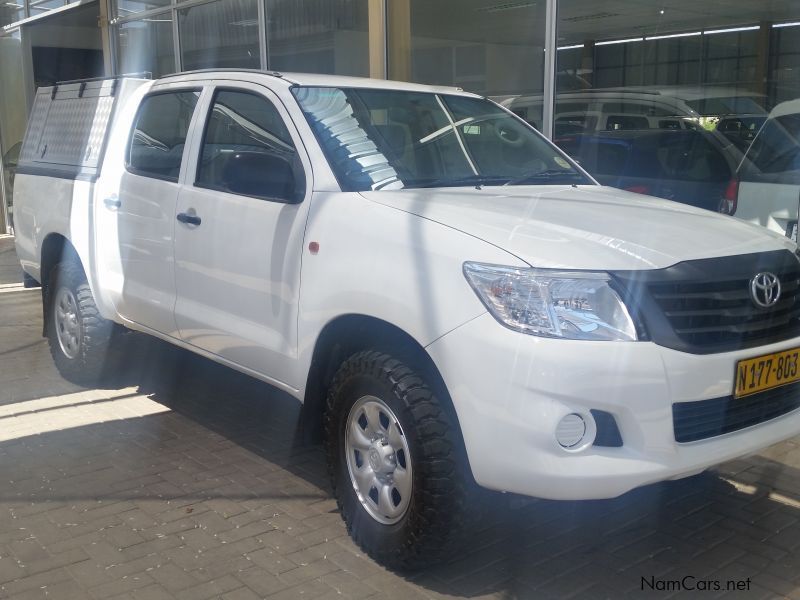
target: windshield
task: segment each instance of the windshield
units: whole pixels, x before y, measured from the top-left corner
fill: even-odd
[[[480,98],[419,92],[346,88],[296,87],[293,92],[316,136],[343,190],[347,191],[487,185],[550,184],[587,184],[592,182],[577,170],[562,153],[526,124],[493,103]]]

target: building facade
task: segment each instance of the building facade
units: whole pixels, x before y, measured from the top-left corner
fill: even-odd
[[[0,198],[0,232],[12,226],[14,167],[36,87],[72,79],[147,72],[156,77],[177,71],[221,67],[256,68],[369,76],[457,86],[498,99],[549,136],[599,129],[675,126],[674,115],[701,114],[705,128],[728,126],[737,131],[757,127],[769,110],[780,102],[800,97],[800,2],[796,0],[664,0],[170,0],[9,0],[0,6]],[[656,95],[673,99],[674,109],[655,108],[645,100]]]

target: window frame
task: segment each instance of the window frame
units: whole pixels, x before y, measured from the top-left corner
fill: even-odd
[[[284,116],[273,101],[264,94],[250,88],[227,85],[220,85],[213,88],[205,111],[203,127],[195,157],[196,161],[191,183],[191,187],[248,198],[283,204],[299,204],[303,202],[308,191],[308,178],[305,166],[302,161],[298,144],[294,137],[289,126],[291,120]],[[298,180],[298,174],[302,175],[302,181],[303,191],[296,200],[264,195],[254,195],[233,191],[217,186],[205,184],[199,181],[199,175],[202,162],[203,152],[216,100],[219,94],[226,92],[231,92],[254,96],[268,103],[282,121],[290,138],[291,143],[294,148],[296,160],[292,167],[293,174],[297,184]]]
[[[173,88],[149,92],[144,96],[140,102],[130,128],[125,149],[125,154],[124,167],[127,172],[134,175],[174,183],[179,183],[181,170],[183,169],[191,139],[191,133],[192,125],[197,115],[197,111],[202,99],[203,90],[203,86],[198,86]],[[185,140],[178,173],[176,177],[154,174],[131,166],[130,161],[131,152],[134,134],[146,101],[153,97],[169,94],[185,93],[188,92],[198,94],[197,101],[194,108]]]

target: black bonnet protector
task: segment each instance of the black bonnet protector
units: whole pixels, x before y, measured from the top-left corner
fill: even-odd
[[[695,354],[706,354],[726,352],[769,344],[800,336],[800,261],[789,249],[767,252],[685,261],[664,269],[611,272],[612,284],[625,301],[642,339],[650,340],[661,346]],[[773,305],[766,308],[755,303],[751,290],[752,280],[760,273],[776,274],[780,282],[780,295]]]

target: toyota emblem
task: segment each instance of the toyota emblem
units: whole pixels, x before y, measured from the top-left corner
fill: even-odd
[[[750,282],[750,293],[753,303],[757,306],[763,308],[768,308],[773,306],[779,301],[781,293],[781,286],[779,278],[775,274],[768,272],[762,272],[754,276]]]

